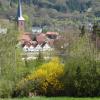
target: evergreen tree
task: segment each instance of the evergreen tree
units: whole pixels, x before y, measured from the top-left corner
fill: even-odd
[[[85,35],[85,26],[83,25],[80,29],[81,33],[80,34],[81,37]]]

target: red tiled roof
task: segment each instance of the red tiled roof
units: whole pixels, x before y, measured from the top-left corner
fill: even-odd
[[[54,46],[54,40],[49,40],[48,43],[51,47]]]
[[[31,41],[31,39],[29,35],[22,35],[20,38],[20,40]]]
[[[55,32],[47,32],[46,35],[59,35],[59,33]]]
[[[30,33],[29,32],[25,32],[25,33],[20,35],[19,39],[20,41],[24,40],[22,41],[28,41],[26,42],[32,41],[31,36],[30,38]]]
[[[37,39],[38,44],[40,44],[44,43],[46,39],[46,35],[43,33],[40,34],[36,36],[36,41]]]
[[[24,32],[25,35],[31,35],[31,33],[29,32]]]

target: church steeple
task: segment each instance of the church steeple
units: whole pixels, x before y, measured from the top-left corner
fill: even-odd
[[[22,9],[22,5],[21,0],[18,0],[18,13],[17,17],[18,23],[18,28],[20,32],[23,32],[24,30],[24,20],[26,19],[23,18]]]

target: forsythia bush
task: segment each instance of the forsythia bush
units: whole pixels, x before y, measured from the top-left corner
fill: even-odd
[[[60,59],[59,58],[55,58],[53,59],[48,63],[42,65],[35,71],[29,75],[24,79],[20,82],[18,83],[17,88],[17,89],[22,90],[23,90],[23,93],[25,92],[26,94],[28,93],[30,92],[34,92],[32,93],[36,92],[38,96],[39,95],[45,95],[49,96],[54,95],[60,95],[60,93],[63,89],[63,82],[62,84],[61,79],[64,74],[64,65],[60,63]],[[28,92],[26,93],[26,90]],[[26,95],[24,94],[22,94],[24,95]]]

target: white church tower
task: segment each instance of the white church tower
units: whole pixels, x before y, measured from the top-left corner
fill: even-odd
[[[18,16],[17,14],[18,27],[19,32],[24,32],[25,22],[24,23],[25,19],[23,18],[22,11],[22,4],[21,0],[19,0],[18,3]]]

